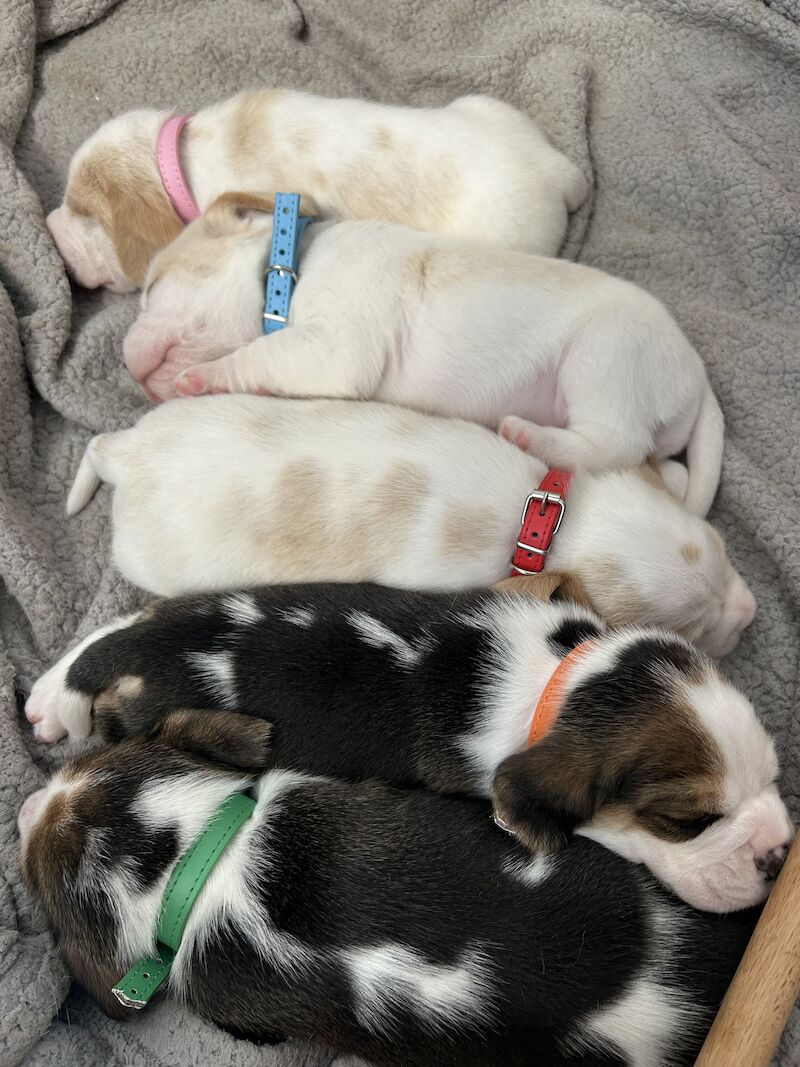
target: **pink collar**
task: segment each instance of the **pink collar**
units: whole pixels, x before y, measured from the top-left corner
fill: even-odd
[[[179,142],[182,129],[191,117],[191,113],[169,118],[159,130],[156,147],[157,163],[163,186],[173,208],[183,223],[188,223],[199,217],[200,211],[188,188],[181,165],[179,151]]]

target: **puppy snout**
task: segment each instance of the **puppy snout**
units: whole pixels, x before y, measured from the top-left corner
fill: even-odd
[[[766,881],[773,881],[779,873],[784,863],[789,850],[789,844],[784,844],[772,849],[765,854],[755,858],[755,864],[758,871],[762,873]]]
[[[728,594],[726,607],[731,616],[735,621],[739,629],[745,629],[753,622],[757,609],[757,603],[753,594],[741,578],[737,576]]]

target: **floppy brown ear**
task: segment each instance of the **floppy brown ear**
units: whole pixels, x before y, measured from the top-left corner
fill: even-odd
[[[501,763],[494,777],[491,793],[495,817],[524,845],[533,852],[553,853],[563,849],[577,826],[589,820],[593,813],[595,772],[591,758],[573,745],[568,747],[555,736],[550,735],[523,752],[512,755]]]
[[[142,286],[152,258],[182,231],[183,226],[166,200],[162,191],[151,187],[149,183],[141,184],[134,192],[111,182],[105,187],[110,211],[110,236],[120,264],[125,274],[134,285]]]
[[[222,194],[214,200],[204,213],[204,218],[212,220],[216,218],[230,217],[247,218],[253,212],[272,214],[274,210],[274,200],[273,196],[244,192],[230,191]],[[300,214],[305,215],[315,215],[319,213],[319,209],[311,197],[302,194],[300,204]]]
[[[158,739],[172,747],[218,765],[249,771],[261,771],[271,763],[271,724],[261,719],[233,712],[191,709],[175,711],[164,717],[152,730],[150,736]]]
[[[596,610],[579,578],[571,573],[559,571],[545,571],[535,575],[522,575],[505,579],[494,586],[495,589],[520,595],[533,597],[543,601],[562,600],[575,602],[591,610]]]

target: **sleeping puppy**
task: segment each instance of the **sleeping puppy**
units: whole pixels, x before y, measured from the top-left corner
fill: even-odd
[[[154,260],[147,278],[140,315],[124,341],[124,359],[133,376],[156,398],[219,392],[248,392],[297,397],[369,398],[496,426],[502,435],[554,467],[599,469],[637,464],[652,455],[662,459],[687,449],[689,476],[684,503],[700,516],[708,512],[720,479],[724,422],[701,360],[661,303],[631,283],[582,265],[456,241],[384,222],[327,223],[308,226],[301,240],[299,282],[290,307],[289,328],[263,335],[264,283],[272,231],[272,215],[250,210],[257,201],[233,193],[222,198]]]
[[[19,816],[25,878],[44,906],[66,964],[107,1013],[121,1019],[134,1015],[110,993],[133,963],[154,953],[161,898],[178,860],[229,794],[255,786],[258,804],[217,860],[188,916],[167,989],[206,1019],[248,1040],[308,1039],[387,1067],[689,1067],[753,928],[753,911],[723,917],[694,912],[659,890],[645,875],[593,842],[576,840],[553,862],[529,856],[490,823],[484,804],[368,783],[350,784],[276,768],[253,781],[271,741],[266,724],[227,713],[171,716],[146,736],[77,759],[25,802]]]
[[[508,591],[426,594],[355,585],[271,587],[156,603],[142,613],[99,629],[36,682],[25,710],[41,740],[89,735],[93,700],[103,734],[113,740],[147,730],[164,714],[186,708],[227,709],[259,717],[270,724],[269,747],[276,766],[357,780],[374,776],[406,786],[492,797],[497,818],[534,852],[548,854],[563,849],[575,828],[649,869],[687,902],[703,909],[728,912],[763,900],[788,850],[793,828],[776,788],[777,764],[774,747],[747,701],[687,642],[666,632],[630,628],[607,635],[599,618],[575,603],[545,603],[517,593],[541,579],[514,579]]]
[[[270,197],[279,189],[301,192],[306,212],[355,219],[382,218],[466,238],[474,238],[548,255],[557,254],[566,229],[567,215],[585,201],[589,185],[576,166],[554,148],[528,117],[508,104],[483,96],[461,97],[442,109],[398,107],[352,99],[330,99],[290,90],[277,89],[243,93],[197,112],[184,128],[165,111],[135,110],[108,121],[79,148],[71,161],[64,203],[46,219],[62,257],[79,284],[89,287],[106,286],[120,293],[140,286],[153,255],[178,235],[183,225],[223,193],[235,189]]]
[[[223,396],[171,402],[146,414],[132,429],[97,437],[89,444],[67,503],[68,515],[78,512],[89,500],[102,479],[115,486],[113,509],[113,558],[123,575],[141,588],[162,595],[298,581],[373,581],[406,588],[461,589],[491,584],[509,575],[509,562],[520,535],[520,514],[546,472],[546,465],[476,424],[427,416],[391,405]],[[613,625],[631,623],[663,626],[680,632],[714,657],[729,653],[755,615],[756,601],[725,555],[724,544],[710,525],[686,511],[666,489],[651,466],[626,471],[584,472],[573,478],[563,521],[545,559],[545,570],[569,573],[578,580],[595,610]]]

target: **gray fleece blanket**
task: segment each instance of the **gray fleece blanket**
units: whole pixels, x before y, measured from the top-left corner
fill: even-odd
[[[0,12],[0,746],[0,1065],[156,1065],[202,1063],[294,1067],[330,1064],[332,1055],[297,1043],[266,1049],[235,1041],[172,1004],[159,1004],[128,1027],[105,1020],[80,991],[71,991],[49,936],[20,884],[15,818],[20,803],[70,751],[64,743],[47,752],[34,743],[20,713],[20,699],[40,672],[77,637],[138,601],[108,563],[109,517],[106,493],[69,524],[62,517],[66,489],[90,433],[128,426],[147,406],[120,366],[120,342],[136,311],[136,298],[72,290],[42,219],[60,200],[70,154],[105,118],[139,105],[193,109],[246,87],[274,84],[403,103],[438,104],[464,92],[493,93],[528,111],[593,180],[593,198],[572,221],[564,253],[642,284],[668,303],[705,360],[727,417],[728,436],[720,495],[713,516],[760,603],[758,620],[725,666],[754,699],[778,742],[783,764],[783,789],[800,817],[800,726],[797,721],[800,480],[800,166],[800,6],[797,0],[454,0],[121,0],[4,0]],[[795,1015],[783,1040],[781,1064],[800,1063],[800,1019]]]

